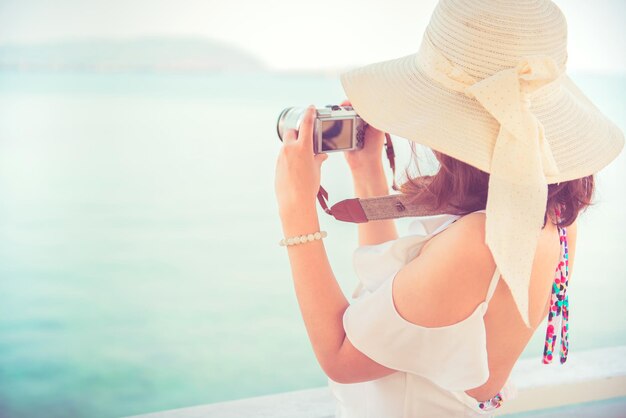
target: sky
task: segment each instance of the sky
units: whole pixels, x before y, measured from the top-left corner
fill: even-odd
[[[311,1],[289,0],[105,0],[0,0],[0,44],[15,43],[32,43],[90,38],[123,38],[149,36],[187,36],[214,39],[236,46],[258,57],[268,68],[276,70],[323,70],[342,69],[403,56],[416,52],[437,0],[387,0],[383,1],[361,0],[319,0]],[[564,13],[568,23],[568,71],[626,72],[626,24],[626,0],[554,0]]]

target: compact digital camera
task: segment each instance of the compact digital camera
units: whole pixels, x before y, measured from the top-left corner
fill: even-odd
[[[316,109],[317,115],[314,122],[313,143],[313,150],[314,154],[335,152],[359,149],[363,148],[366,123],[351,106],[328,105],[325,107]],[[306,108],[302,107],[288,107],[283,110],[278,117],[277,126],[278,137],[283,141],[283,133],[289,129],[299,130]]]

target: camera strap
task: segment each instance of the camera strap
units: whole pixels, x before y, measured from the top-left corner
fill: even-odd
[[[368,198],[355,198],[343,200],[328,208],[326,201],[328,200],[328,192],[320,185],[317,198],[325,212],[340,221],[358,223],[362,223],[374,220],[392,219],[413,216],[425,216],[449,213],[449,211],[444,207],[438,210],[427,209],[423,205],[410,202],[410,196],[398,194],[380,197]],[[385,133],[386,141],[385,145],[386,153],[392,171],[393,179],[392,189],[396,191],[400,191],[395,180],[395,155],[391,138],[389,134]]]

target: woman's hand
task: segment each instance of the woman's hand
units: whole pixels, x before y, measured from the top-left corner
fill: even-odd
[[[313,151],[313,138],[314,120],[316,116],[315,106],[308,106],[298,131],[290,129],[283,134],[283,143],[278,156],[276,168],[275,189],[279,210],[282,213],[315,206],[316,197],[320,187],[321,164],[328,158],[328,154],[322,153],[315,155]]]
[[[344,155],[349,166],[352,172],[369,171],[380,166],[383,163],[381,158],[383,146],[385,142],[385,133],[368,124],[365,131],[364,146],[361,150],[344,151]],[[341,103],[342,106],[351,106],[351,102],[346,100]]]

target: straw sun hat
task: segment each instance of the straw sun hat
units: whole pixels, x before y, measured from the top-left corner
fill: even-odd
[[[353,107],[364,120],[377,129],[417,142],[462,161],[490,174],[486,214],[486,242],[505,281],[510,289],[522,318],[528,327],[528,291],[533,260],[547,205],[547,185],[584,177],[597,172],[616,158],[624,146],[624,134],[585,95],[566,74],[567,50],[567,22],[560,9],[550,0],[440,0],[423,35],[418,53],[361,67],[341,74],[342,85]]]

